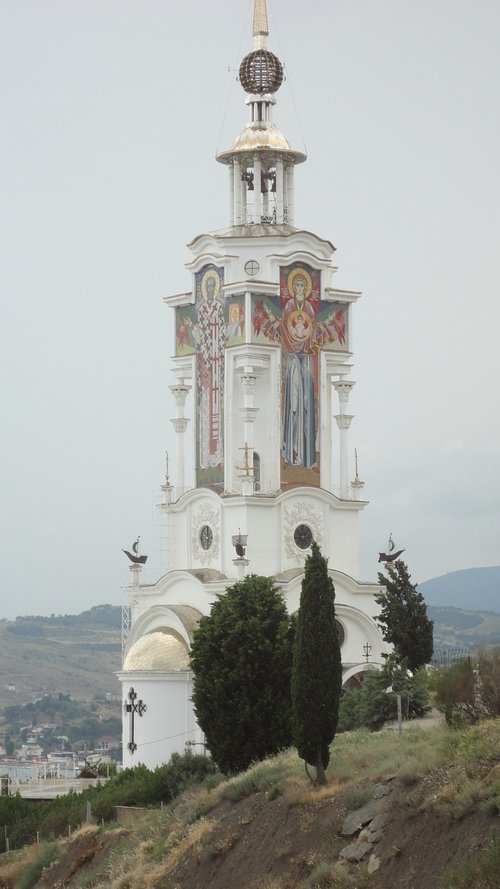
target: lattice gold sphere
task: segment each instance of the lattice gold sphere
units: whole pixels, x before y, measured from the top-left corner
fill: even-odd
[[[239,71],[239,79],[245,91],[252,94],[276,93],[283,81],[283,67],[276,55],[266,50],[260,49],[250,53],[242,60]]]

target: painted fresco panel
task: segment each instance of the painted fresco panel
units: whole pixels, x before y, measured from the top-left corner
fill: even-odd
[[[302,484],[320,486],[319,424],[319,351],[324,350],[345,351],[347,347],[346,308],[339,303],[320,301],[320,272],[303,263],[297,262],[280,269],[280,296],[275,298],[252,295],[252,341],[258,343],[276,343],[282,350],[281,411],[282,422],[281,465],[281,481],[284,486]]]
[[[176,307],[176,356],[196,354],[196,486],[208,486],[219,490],[223,485],[224,355],[227,329],[222,298],[222,287],[224,280],[224,269],[208,263],[195,276],[194,305]]]
[[[225,306],[226,336],[226,347],[240,345],[245,342],[245,296],[242,294],[228,299]]]

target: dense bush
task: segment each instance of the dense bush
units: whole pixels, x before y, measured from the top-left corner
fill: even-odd
[[[373,731],[380,729],[387,722],[395,721],[397,717],[396,692],[401,693],[403,712],[403,717],[408,719],[420,717],[430,710],[429,683],[425,672],[419,671],[412,677],[408,676],[395,678],[393,664],[389,663],[382,670],[368,674],[361,688],[344,690],[340,705],[338,731],[343,732],[365,727]],[[393,691],[386,691],[392,687]]]
[[[284,601],[272,578],[251,575],[227,589],[213,605],[210,615],[202,617],[194,634],[191,650],[191,663],[194,674],[193,701],[198,722],[205,735],[208,748],[224,774],[245,770],[251,762],[260,760],[292,744],[290,690],[293,636],[293,626],[287,613]]]
[[[474,723],[484,718],[500,716],[500,648],[490,651],[480,651],[474,659],[470,657],[448,667],[436,670],[433,675],[433,687],[435,694],[436,705],[445,715],[448,724],[455,725],[464,721]]]

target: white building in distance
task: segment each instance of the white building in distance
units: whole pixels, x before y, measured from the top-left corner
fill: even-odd
[[[253,27],[254,49],[242,61],[238,78],[247,95],[248,122],[230,149],[216,157],[228,170],[229,225],[222,230],[198,235],[189,246],[193,258],[186,266],[191,278],[190,291],[164,298],[176,328],[171,389],[177,410],[173,422],[177,441],[174,487],[168,477],[162,488],[168,571],[152,585],[140,584],[141,562],[131,564],[130,623],[120,678],[123,695],[123,763],[127,767],[142,763],[152,768],[191,745],[204,744],[191,704],[190,641],[201,616],[209,614],[214,598],[248,573],[273,576],[291,614],[298,608],[305,561],[314,538],[328,560],[335,591],[345,684],[361,681],[366,670],[380,667],[387,649],[375,620],[377,584],[358,582],[358,516],[367,504],[362,498],[363,481],[349,475],[349,397],[352,389],[353,309],[361,294],[334,287],[333,243],[297,226],[294,214],[295,167],[306,160],[305,154],[292,148],[273,120],[275,97],[284,77],[280,60],[267,49],[268,24],[265,0],[255,0]],[[194,453],[195,487],[185,487],[185,454]]]

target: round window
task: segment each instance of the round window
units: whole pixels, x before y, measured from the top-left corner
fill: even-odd
[[[309,549],[311,545],[313,540],[313,535],[310,527],[304,524],[299,524],[296,528],[294,532],[294,542],[300,549],[304,550]]]
[[[343,625],[337,620],[335,620],[335,624],[337,632],[339,645],[341,647],[343,646],[345,639],[345,633]]]
[[[254,260],[250,260],[246,262],[244,268],[246,273],[250,276],[254,276],[258,274],[260,270],[260,266],[258,262]]]
[[[212,545],[213,539],[213,534],[212,530],[209,525],[204,525],[201,529],[199,537],[201,546],[204,550],[208,551]]]

